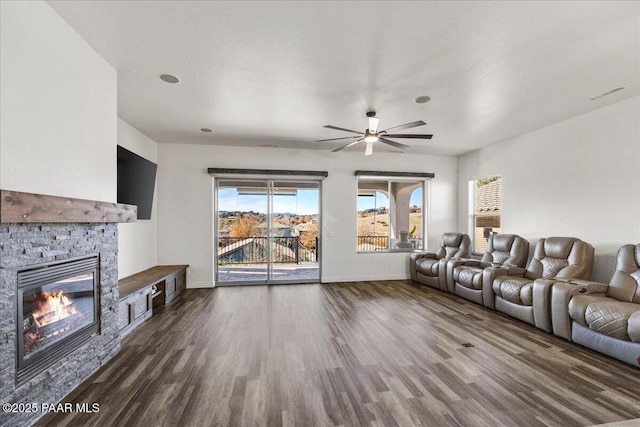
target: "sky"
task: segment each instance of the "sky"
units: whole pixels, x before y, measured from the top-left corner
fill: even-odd
[[[273,213],[292,213],[300,215],[312,215],[318,213],[319,199],[319,191],[316,189],[297,189],[297,196],[287,195],[275,195],[274,200]],[[218,211],[241,211],[245,212],[252,211],[262,213],[266,213],[267,209],[267,201],[266,194],[258,195],[239,195],[236,188],[220,188],[218,192]],[[361,211],[376,208],[389,207],[389,202],[387,197],[381,192],[376,192],[376,197],[358,197],[357,206],[357,211]],[[410,200],[410,205],[422,206],[422,188],[417,188],[412,194]]]
[[[319,190],[315,189],[297,189],[297,195],[274,195],[273,208],[273,213],[292,213],[300,215],[309,215],[318,214],[319,208]],[[239,195],[236,188],[221,188],[218,192],[218,211],[252,211],[262,213],[267,213],[267,199],[266,194],[258,195]]]

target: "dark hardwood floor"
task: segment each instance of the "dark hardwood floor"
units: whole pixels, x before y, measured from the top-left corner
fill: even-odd
[[[38,425],[128,426],[359,426],[582,426],[640,418],[640,370],[570,343],[456,297],[405,281],[383,281],[313,285],[259,286],[190,290],[123,340],[121,353],[63,401],[100,404],[100,413],[47,415]]]

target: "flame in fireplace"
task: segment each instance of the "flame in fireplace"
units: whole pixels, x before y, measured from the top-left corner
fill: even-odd
[[[50,340],[76,327],[83,317],[82,313],[77,311],[73,299],[68,297],[62,290],[53,293],[47,292],[43,292],[37,303],[38,309],[31,313],[29,317],[25,319],[24,342],[26,355],[44,345]]]
[[[49,365],[82,345],[92,336],[99,333],[98,311],[99,303],[97,295],[98,285],[98,257],[89,259],[80,259],[60,264],[44,265],[45,269],[41,268],[18,272],[18,299],[17,310],[22,320],[17,322],[16,339],[17,366],[16,383],[21,384],[30,378],[45,365]]]
[[[51,294],[52,293],[43,293],[43,298],[39,303],[40,309],[32,314],[34,322],[39,328],[59,321],[75,314],[76,312],[75,304],[60,290],[59,292]]]

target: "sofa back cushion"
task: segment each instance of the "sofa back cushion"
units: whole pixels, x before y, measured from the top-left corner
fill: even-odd
[[[635,245],[629,244],[621,247],[618,252],[616,260],[616,270],[607,291],[607,296],[625,302],[631,302],[640,303],[640,244]]]
[[[571,237],[552,237],[539,239],[534,250],[534,255],[527,268],[526,276],[530,279],[534,280],[540,278],[548,279],[556,277],[563,278],[590,279],[593,267],[594,255],[594,250],[591,245],[579,239]]]
[[[486,251],[481,260],[483,262],[514,265],[520,267],[524,267],[526,263],[528,255],[529,245],[528,241],[519,236],[511,234],[499,234],[493,235],[489,238]]]
[[[467,234],[459,233],[444,233],[442,239],[440,247],[436,253],[436,257],[439,259],[444,258],[459,258],[468,256],[470,251],[470,239]]]

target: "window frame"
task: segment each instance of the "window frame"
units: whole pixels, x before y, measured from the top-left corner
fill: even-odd
[[[360,182],[386,182],[387,186],[386,190],[387,192],[386,196],[389,201],[388,212],[391,224],[391,218],[395,218],[397,209],[391,201],[392,187],[392,183],[405,182],[410,182],[419,184],[418,188],[422,188],[421,225],[421,235],[417,247],[409,248],[393,248],[392,245],[398,241],[399,237],[392,238],[392,231],[394,229],[390,225],[387,231],[387,244],[385,249],[373,250],[362,250],[358,249],[360,237],[356,226],[356,253],[360,254],[383,253],[391,253],[408,252],[416,250],[424,251],[426,247],[428,232],[427,224],[430,213],[430,198],[431,190],[430,185],[433,174],[416,174],[390,173],[371,175],[357,172],[365,172],[363,171],[356,171],[356,206],[360,195]],[[356,207],[356,220],[358,212]],[[399,231],[400,230],[396,230],[396,235]]]
[[[471,239],[472,253],[476,255],[482,255],[484,251],[478,251],[476,246],[477,242],[476,237],[476,227],[477,219],[480,218],[498,217],[501,223],[502,215],[501,209],[502,207],[502,173],[492,173],[485,175],[476,177],[468,181],[468,205],[469,209],[468,216],[468,232]],[[501,184],[499,197],[500,205],[497,216],[495,213],[479,214],[476,212],[477,204],[477,182],[483,179],[497,177]],[[498,232],[492,232],[492,234],[496,234],[500,233],[500,227],[498,227]]]

